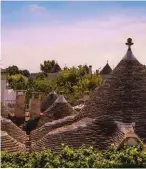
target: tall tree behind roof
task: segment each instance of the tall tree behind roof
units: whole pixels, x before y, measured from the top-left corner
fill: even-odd
[[[40,68],[42,72],[47,73],[54,73],[60,71],[61,69],[59,65],[55,60],[49,61],[50,60],[46,61],[46,59],[43,64],[40,64]]]
[[[19,74],[19,68],[17,66],[13,65],[14,66],[8,66],[10,67],[6,68],[6,72],[10,74],[8,75],[12,75]]]

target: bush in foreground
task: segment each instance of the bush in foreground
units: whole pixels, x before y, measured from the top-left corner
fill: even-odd
[[[146,150],[141,148],[140,146],[128,147],[125,146],[124,148],[120,150],[116,150],[115,148],[111,148],[105,151],[95,151],[92,147],[86,148],[83,146],[79,149],[73,149],[67,146],[63,146],[62,150],[58,153],[56,153],[49,149],[43,151],[39,153],[35,152],[29,153],[16,153],[2,152],[1,155],[1,167],[4,168],[145,168],[146,166]]]

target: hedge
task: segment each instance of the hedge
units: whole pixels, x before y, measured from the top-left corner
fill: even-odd
[[[146,166],[146,150],[139,146],[129,147],[124,146],[121,150],[117,150],[113,147],[105,151],[97,151],[92,148],[94,147],[85,148],[85,146],[82,146],[82,147],[78,149],[74,149],[69,147],[65,145],[64,144],[62,150],[58,153],[55,152],[49,149],[45,149],[41,152],[40,153],[36,152],[28,153],[17,153],[1,152],[1,167],[4,168],[145,168]]]

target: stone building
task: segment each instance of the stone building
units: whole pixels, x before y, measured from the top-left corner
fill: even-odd
[[[146,75],[144,66],[140,63],[133,54],[131,49],[131,45],[133,45],[132,39],[128,38],[126,45],[128,45],[128,49],[125,55],[116,67],[98,89],[99,90],[95,89],[94,93],[91,95],[89,100],[82,110],[77,114],[73,123],[53,130],[48,132],[45,136],[31,145],[31,151],[41,151],[42,147],[51,148],[57,151],[61,150],[61,143],[65,143],[75,148],[80,147],[83,143],[87,146],[92,146],[97,149],[105,149],[114,144],[118,148],[122,146],[124,142],[128,145],[132,145],[141,144],[141,139],[145,144],[146,140],[146,131],[145,133],[146,125]]]

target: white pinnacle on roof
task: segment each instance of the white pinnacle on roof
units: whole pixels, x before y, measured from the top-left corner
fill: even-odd
[[[136,58],[133,54],[131,48],[131,46],[135,43],[133,43],[131,38],[128,38],[127,41],[127,43],[125,43],[128,47],[128,48],[127,52],[123,58],[123,60],[136,60]]]
[[[67,102],[63,95],[59,95],[55,102],[56,103],[67,103]]]
[[[133,54],[132,50],[130,49],[128,49],[127,52],[123,58],[123,60],[136,60],[136,58]]]

